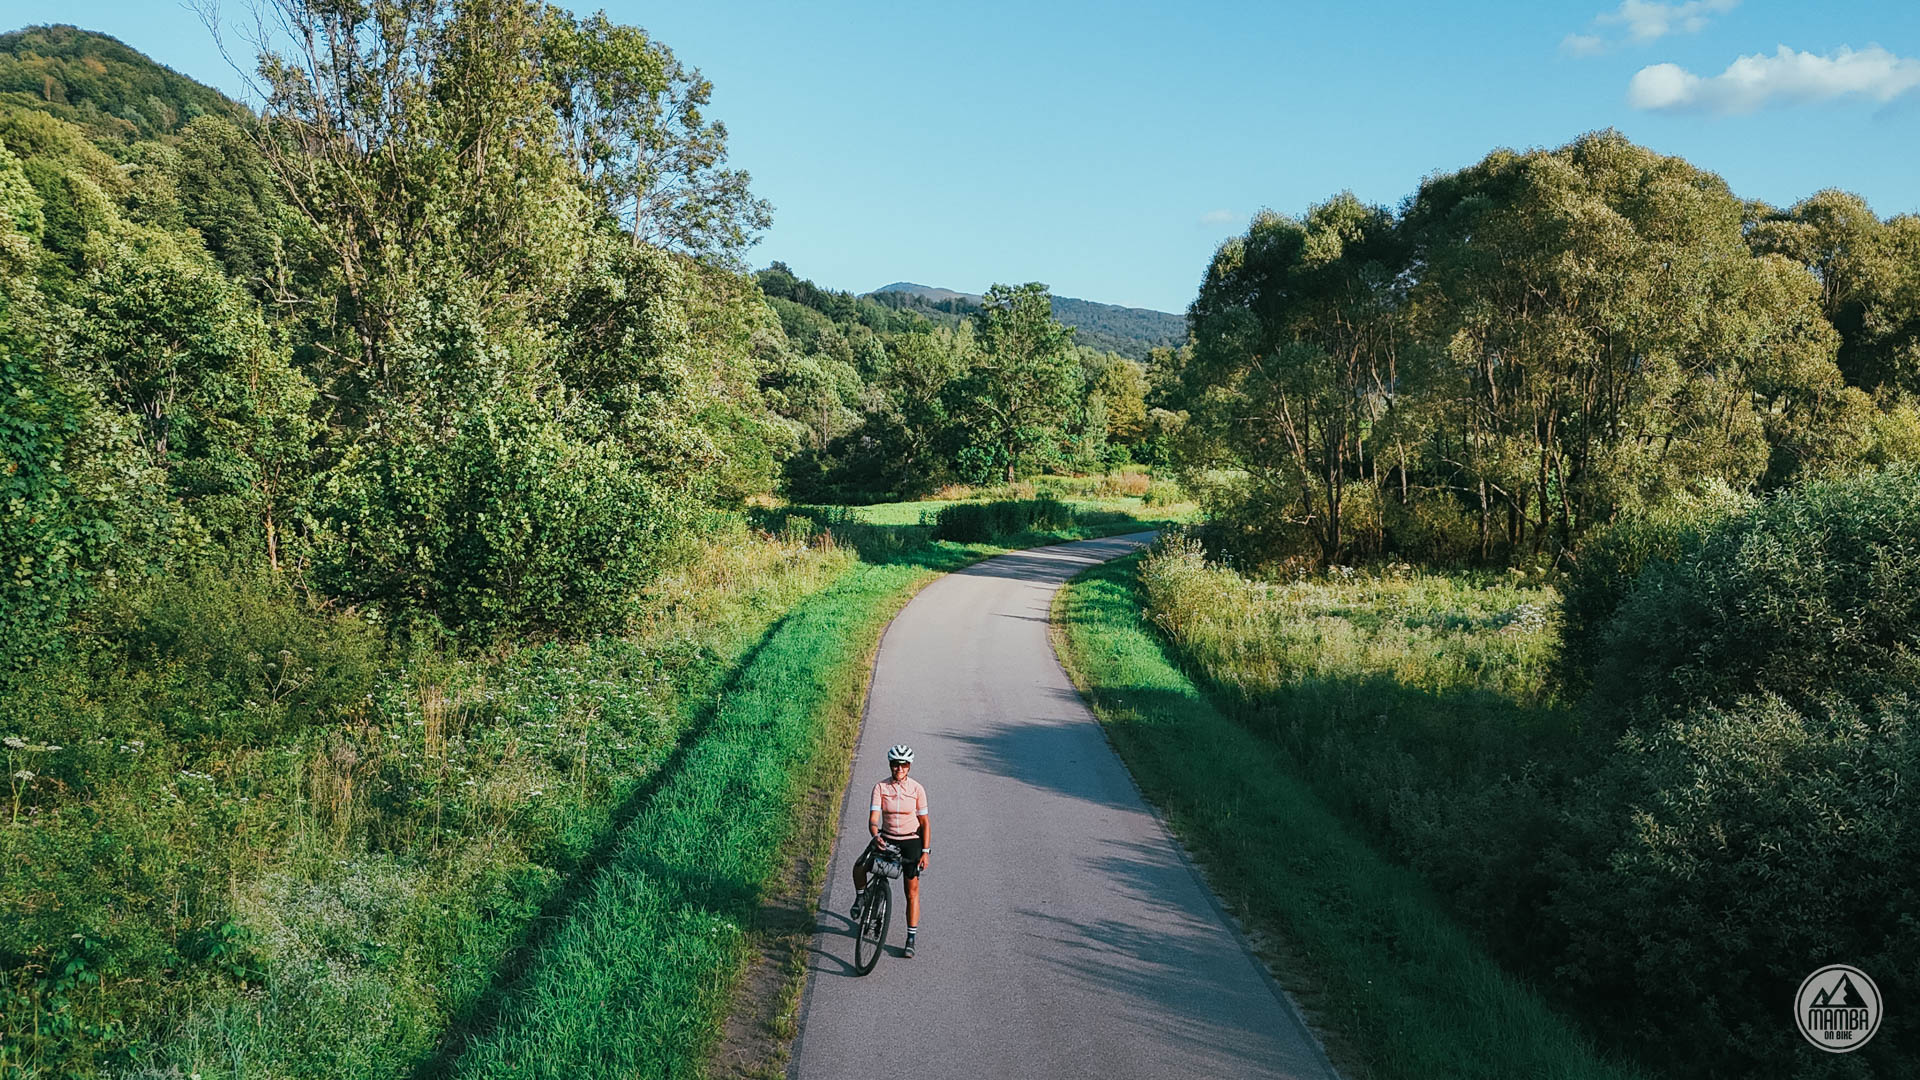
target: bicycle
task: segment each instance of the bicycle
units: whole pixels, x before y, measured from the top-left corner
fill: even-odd
[[[890,923],[891,909],[891,890],[889,882],[902,875],[901,848],[879,840],[876,855],[868,865],[869,882],[859,895],[859,917],[856,922],[855,971],[863,977],[873,969],[883,949]]]

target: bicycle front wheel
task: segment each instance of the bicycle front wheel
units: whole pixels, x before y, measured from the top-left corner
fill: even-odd
[[[866,890],[861,921],[856,928],[855,968],[859,975],[868,974],[876,964],[884,945],[890,922],[891,892],[882,879],[876,881]]]

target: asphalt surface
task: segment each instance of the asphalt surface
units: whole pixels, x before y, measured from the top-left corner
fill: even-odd
[[[1051,598],[1061,583],[1089,566],[1127,553],[1151,537],[1141,534],[1013,553],[939,579],[904,608],[883,637],[816,935],[790,1075],[802,1080],[899,1075],[920,1079],[1049,1077],[1149,1078],[1242,1077],[1335,1078],[1332,1068],[1276,985],[1266,976],[1136,788],[1054,655],[1048,636]],[[923,911],[916,957],[902,958],[906,907],[897,882],[888,952],[866,978],[852,972],[851,864],[865,846],[870,788],[886,775],[885,751],[903,741],[917,750],[912,775],[928,788],[933,853],[922,887]]]

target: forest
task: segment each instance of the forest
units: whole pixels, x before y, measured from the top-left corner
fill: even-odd
[[[1495,866],[1504,834],[1431,873],[1469,906],[1521,887],[1548,912],[1495,942],[1507,957],[1553,955],[1604,1031],[1632,1029],[1595,1002],[1648,991],[1673,960],[1762,982],[1748,937],[1688,940],[1710,887],[1806,905],[1848,849],[1859,872],[1828,898],[1856,928],[1912,910],[1914,841],[1901,827],[1920,575],[1920,221],[1827,189],[1784,208],[1740,198],[1716,175],[1605,131],[1435,174],[1393,208],[1337,194],[1295,216],[1264,211],[1201,267],[1181,338],[1141,350],[1149,326],[1071,315],[1041,282],[994,284],[976,305],[827,290],[784,263],[747,262],[776,211],[731,162],[709,81],[643,30],[525,0],[273,4],[304,48],[257,55],[258,107],[243,106],[104,35],[58,25],[0,34],[0,722],[8,776],[0,866],[0,1075],[90,1075],[154,1062],[154,1047],[267,984],[303,988],[344,1018],[382,995],[431,997],[451,970],[492,961],[679,737],[664,716],[746,637],[854,559],[817,528],[860,505],[1141,466],[1198,498],[1205,521],[1154,569],[1152,605],[1195,624],[1216,593],[1408,567],[1552,587],[1553,658],[1530,693],[1568,707],[1568,755],[1478,752],[1451,763],[1488,793],[1477,802],[1406,787],[1403,803],[1350,805],[1413,863],[1442,849],[1408,820],[1421,807],[1463,823],[1495,806],[1549,839],[1556,866]],[[300,857],[371,889],[306,956],[314,982],[270,982],[266,962],[299,930],[243,913],[319,910],[318,889],[274,860],[295,834],[283,804],[303,806]],[[331,1060],[318,1034],[299,1060],[355,1074],[407,1072],[438,1036],[425,1028],[382,1033],[384,1059]],[[1278,726],[1312,768],[1349,736]],[[1738,1034],[1758,1006],[1708,1004],[1714,1030]],[[1781,932],[1796,966],[1821,938],[1799,916]],[[595,808],[569,817],[533,798],[564,787]],[[1872,955],[1911,972],[1911,926]],[[1616,949],[1608,925],[1646,925],[1639,953]],[[1208,642],[1168,631],[1198,670]],[[1371,759],[1405,763],[1421,751],[1392,742]],[[1547,776],[1577,793],[1533,799]],[[1275,687],[1232,690],[1262,709]]]

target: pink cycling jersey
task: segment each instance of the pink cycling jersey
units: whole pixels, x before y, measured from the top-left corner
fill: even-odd
[[[917,818],[928,814],[928,800],[924,787],[909,777],[896,782],[890,778],[875,784],[869,810],[881,812],[881,834],[891,839],[905,839],[919,835],[920,829]]]

